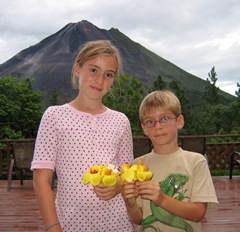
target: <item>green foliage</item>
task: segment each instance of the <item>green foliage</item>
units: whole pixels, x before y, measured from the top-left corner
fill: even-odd
[[[56,88],[55,88],[49,93],[48,97],[49,105],[58,105],[59,103],[59,99],[58,101],[59,96]]]
[[[183,135],[188,133],[191,131],[192,134],[194,134],[194,130],[192,130],[192,119],[188,97],[186,95],[183,89],[181,89],[176,81],[172,81],[168,83],[164,81],[163,80],[161,76],[158,76],[156,80],[155,82],[154,80],[152,87],[152,91],[168,89],[175,93],[176,95],[179,99],[181,103],[182,109],[182,113],[185,117],[186,122],[187,122],[184,127],[179,133],[181,135]]]
[[[219,95],[218,97],[219,88],[215,86],[217,81],[218,80],[214,65],[213,67],[210,72],[211,73],[208,73],[209,78],[207,78],[208,86],[204,89],[206,89],[205,93],[205,97],[207,104],[218,104],[219,102]]]
[[[150,90],[145,89],[137,77],[132,77],[126,74],[121,77],[119,82],[115,82],[111,92],[105,97],[104,102],[108,107],[125,113],[130,120],[134,136],[135,135],[143,135],[138,117],[138,111],[141,101],[148,92],[164,89],[169,89],[175,93],[179,99],[182,106],[182,113],[185,119],[185,124],[183,129],[179,131],[179,135],[199,135],[220,134],[224,133],[229,134],[233,132],[236,133],[240,133],[240,111],[238,110],[240,107],[240,103],[239,98],[235,98],[229,103],[224,102],[216,104],[204,103],[203,100],[201,105],[194,105],[196,102],[190,102],[186,93],[181,88],[176,81],[165,82],[161,76],[158,76],[151,86]],[[214,68],[211,72],[212,80],[215,86],[217,80],[215,70]],[[214,92],[217,96],[214,98],[218,100],[218,92]]]
[[[238,89],[239,90],[235,91],[235,94],[238,98],[240,101],[240,84],[238,82],[237,85]]]
[[[10,139],[27,138],[33,138],[36,136],[37,130],[40,120],[42,113],[42,105],[41,103],[43,94],[37,91],[33,91],[31,85],[33,80],[27,79],[21,82],[18,78],[10,77],[6,77],[0,78],[0,103],[1,107],[0,114],[1,121],[0,122],[0,138],[2,139],[6,138]]]
[[[212,170],[210,171],[212,176],[229,176],[229,170]],[[236,176],[240,175],[240,170],[233,170],[233,176],[235,176],[236,174]]]
[[[134,76],[131,76],[127,74],[123,75],[122,74],[119,80],[120,81],[115,81],[110,92],[104,97],[103,102],[105,105],[114,110],[116,110],[124,113],[129,119],[131,124],[132,130],[134,135],[141,133],[141,129],[140,122],[138,114],[138,110],[141,102],[145,94],[146,90],[142,82],[140,82],[138,78]]]
[[[152,91],[161,90],[166,89],[167,87],[167,83],[163,81],[162,77],[159,75],[155,81],[153,82],[152,87]]]
[[[235,92],[237,97],[233,97],[231,101],[225,102],[218,98],[218,91],[213,93],[217,95],[215,99],[219,99],[219,103],[215,104],[203,101],[199,99],[200,104],[190,101],[187,94],[176,81],[165,82],[161,76],[158,76],[149,89],[145,88],[143,83],[137,77],[126,74],[120,77],[120,79],[115,81],[110,92],[104,98],[103,103],[110,108],[124,113],[129,118],[134,136],[139,136],[143,135],[138,114],[140,105],[142,100],[149,92],[161,89],[169,89],[175,93],[181,102],[182,110],[185,120],[185,124],[183,129],[179,131],[179,135],[199,135],[222,134],[240,134],[240,87],[239,82],[237,85],[239,89]],[[31,85],[34,80],[25,79],[24,81],[13,77],[4,77],[0,79],[0,139],[8,138],[9,139],[35,138],[38,128],[40,120],[45,109],[46,95],[38,91],[33,91]],[[59,104],[59,93],[57,89],[53,89],[48,96],[48,104],[55,105]],[[214,68],[210,76],[214,86],[217,80]],[[231,141],[235,141],[233,137]]]

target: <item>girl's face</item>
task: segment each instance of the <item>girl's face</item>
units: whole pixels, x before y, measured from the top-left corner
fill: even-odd
[[[184,119],[182,115],[178,116],[178,117],[175,115],[170,111],[158,108],[158,109],[144,116],[144,119],[142,123],[142,128],[144,132],[150,139],[155,146],[172,145],[176,143],[178,134],[178,130],[182,128],[184,124]]]
[[[79,79],[79,88],[80,94],[83,94],[88,97],[95,100],[99,99],[99,100],[103,98],[106,93],[108,92],[111,87],[113,83],[117,68],[117,63],[115,58],[111,56],[107,55],[102,55],[97,57],[96,57],[87,61],[80,68],[78,64],[74,70],[75,74]]]

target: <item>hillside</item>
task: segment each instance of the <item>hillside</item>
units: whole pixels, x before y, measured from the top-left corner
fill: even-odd
[[[150,51],[139,44],[133,41],[117,29],[111,28],[110,30],[100,29],[86,20],[76,23],[70,23],[54,34],[48,37],[36,44],[20,52],[4,63],[0,65],[0,77],[9,75],[21,78],[35,78],[32,88],[47,92],[51,92],[54,88],[58,90],[59,95],[63,95],[62,102],[68,101],[76,95],[76,91],[71,87],[71,71],[73,63],[82,44],[89,40],[108,39],[119,48],[123,58],[123,72],[136,76],[149,88],[153,81],[160,75],[166,81],[170,81],[175,80],[192,100],[195,98],[201,99],[203,93],[207,84],[207,82],[187,72],[170,62]],[[222,91],[221,94],[224,98],[230,99],[232,96]]]

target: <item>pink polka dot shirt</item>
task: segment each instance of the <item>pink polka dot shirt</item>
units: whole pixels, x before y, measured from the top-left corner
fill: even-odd
[[[108,201],[100,200],[92,190],[91,184],[82,185],[82,176],[89,168],[89,166],[100,164],[101,165],[111,164],[118,166],[131,161],[133,157],[132,135],[129,120],[125,115],[119,112],[107,109],[103,114],[93,115],[79,111],[67,104],[60,106],[53,106],[48,108],[44,114],[41,121],[36,142],[34,156],[31,169],[56,169],[58,180],[56,199],[56,207],[58,216],[62,229],[66,232],[93,231],[124,232],[133,231],[133,227],[128,218],[125,206],[121,194]]]

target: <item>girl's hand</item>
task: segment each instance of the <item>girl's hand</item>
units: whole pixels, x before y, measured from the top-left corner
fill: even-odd
[[[115,185],[111,186],[108,187],[101,183],[96,186],[94,186],[93,190],[96,194],[101,200],[105,200],[105,201],[109,200],[113,198],[118,194],[121,192],[122,188],[122,184],[120,179],[118,176],[117,183]]]

